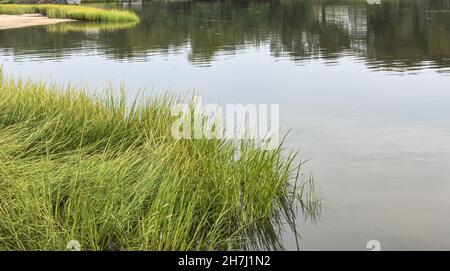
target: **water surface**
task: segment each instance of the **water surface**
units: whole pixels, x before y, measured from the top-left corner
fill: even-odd
[[[290,149],[300,148],[303,159],[312,159],[306,164],[305,173],[314,172],[315,178],[324,195],[324,207],[319,221],[314,223],[298,218],[301,250],[346,249],[364,250],[368,240],[380,240],[383,249],[450,249],[450,91],[450,0],[387,0],[378,5],[369,5],[364,1],[333,1],[291,0],[287,1],[205,2],[129,2],[120,4],[135,10],[142,18],[140,25],[123,27],[72,24],[0,31],[0,61],[7,73],[40,79],[52,79],[58,82],[84,83],[101,90],[107,83],[118,85],[124,80],[131,98],[144,88],[156,93],[167,91],[183,94],[194,91],[202,95],[206,102],[235,103],[280,103],[281,125],[291,131],[287,144]],[[287,232],[284,241],[286,249],[297,249],[295,238]]]

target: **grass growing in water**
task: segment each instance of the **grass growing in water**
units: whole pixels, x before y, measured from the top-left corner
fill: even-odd
[[[136,14],[130,11],[111,9],[103,9],[91,7],[67,5],[47,4],[0,4],[0,14],[17,15],[35,13],[40,13],[50,18],[70,19],[92,21],[122,22],[138,22],[139,18]]]
[[[135,22],[124,22],[120,23],[114,22],[102,22],[104,23],[98,22],[69,22],[62,24],[56,24],[47,26],[47,31],[52,32],[59,33],[78,32],[101,31],[107,31],[111,32],[121,30],[129,29],[134,27],[138,24]]]
[[[123,95],[89,95],[86,89],[64,88],[40,82],[26,81],[0,76],[0,247],[10,250],[63,250],[69,240],[79,240],[83,250],[121,249],[128,250],[202,250],[243,248],[244,238],[251,231],[264,238],[274,239],[275,225],[283,214],[287,218],[294,216],[291,207],[296,199],[302,201],[303,194],[297,194],[290,181],[298,177],[299,165],[294,163],[294,155],[283,156],[281,147],[273,151],[263,151],[250,144],[242,145],[240,160],[235,161],[236,146],[223,140],[174,140],[170,129],[174,119],[170,112],[170,106],[176,101],[168,96],[137,100],[129,105]]]

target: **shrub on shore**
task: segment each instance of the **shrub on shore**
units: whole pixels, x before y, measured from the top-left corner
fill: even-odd
[[[35,13],[40,13],[50,18],[71,19],[77,20],[94,21],[121,22],[138,22],[139,18],[135,13],[126,10],[108,9],[103,9],[91,7],[68,5],[46,4],[0,4],[0,14],[15,15]]]

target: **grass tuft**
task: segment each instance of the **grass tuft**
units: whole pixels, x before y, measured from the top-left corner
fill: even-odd
[[[128,103],[124,94],[93,95],[86,90],[69,86],[64,88],[43,82],[27,81],[5,76],[0,72],[0,248],[8,250],[64,250],[69,240],[78,240],[83,250],[207,250],[244,248],[256,234],[262,244],[270,243],[267,248],[277,248],[275,229],[281,215],[292,218],[293,199],[302,200],[301,187],[291,185],[298,177],[299,164],[294,163],[295,155],[283,155],[281,147],[273,151],[264,151],[251,144],[242,144],[241,159],[235,161],[236,145],[222,140],[174,140],[171,135],[171,125],[174,120],[169,109],[176,100],[167,95],[152,99],[143,99]]]
[[[125,22],[120,23],[114,22],[68,22],[63,24],[58,24],[48,25],[46,29],[49,32],[59,33],[78,32],[101,31],[111,32],[120,30],[124,30],[132,28],[138,24],[135,22],[129,22],[125,23]]]
[[[139,18],[135,13],[126,10],[108,9],[103,9],[91,7],[68,5],[46,4],[0,4],[0,14],[16,15],[36,13],[40,13],[50,18],[69,19],[91,21],[118,22],[138,22]]]

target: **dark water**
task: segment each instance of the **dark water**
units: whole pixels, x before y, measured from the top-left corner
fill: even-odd
[[[381,0],[380,4],[370,5],[363,1],[293,1],[226,2],[138,2],[121,4],[135,9],[143,18],[138,26],[69,24],[0,31],[0,59],[7,73],[62,82],[84,83],[97,88],[125,81],[131,97],[144,88],[157,92],[170,90],[176,93],[187,93],[194,90],[208,102],[233,103],[274,103],[280,105],[281,126],[292,129],[287,143],[290,148],[300,148],[303,158],[309,159],[304,172],[314,171],[316,181],[324,196],[324,205],[319,222],[305,222],[299,216],[300,249],[366,249],[367,240],[380,240],[383,249],[450,249],[450,0]],[[288,232],[283,240],[287,249],[297,249],[295,238]]]

